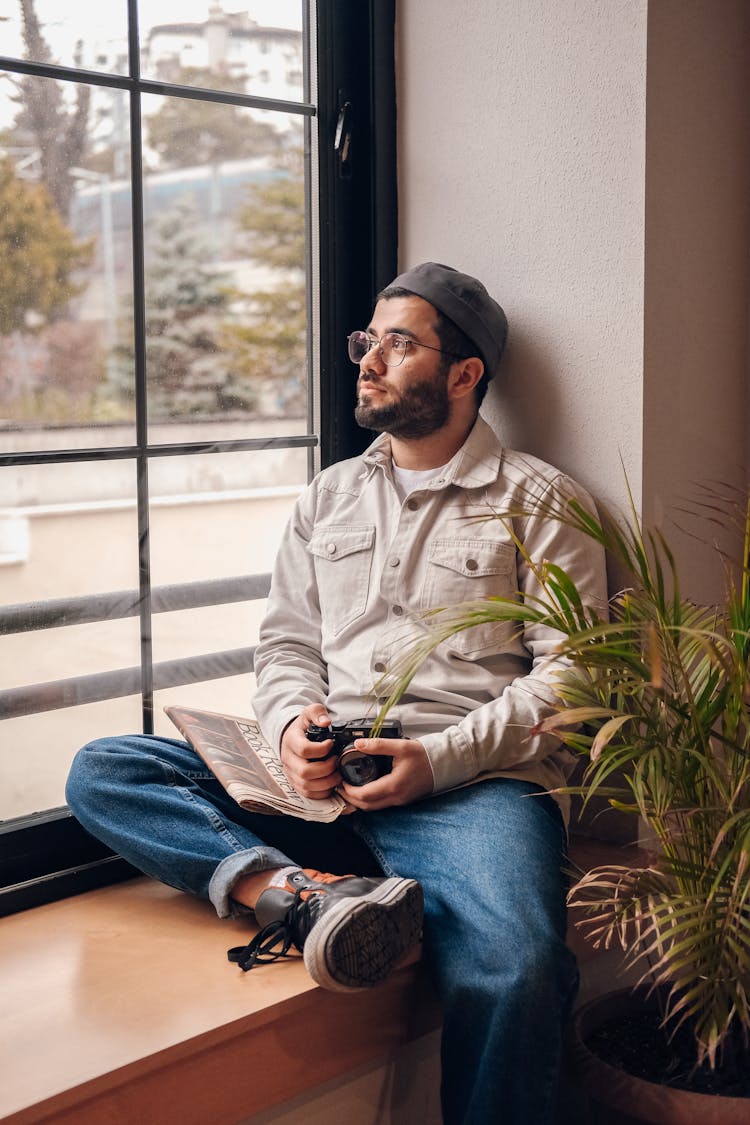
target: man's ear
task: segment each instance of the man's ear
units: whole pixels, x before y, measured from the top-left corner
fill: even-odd
[[[484,374],[484,363],[479,357],[475,356],[459,360],[452,366],[449,384],[449,390],[453,398],[461,398],[472,392]]]

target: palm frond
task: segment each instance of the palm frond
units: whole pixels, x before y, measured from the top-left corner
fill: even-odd
[[[695,1038],[697,1059],[715,1066],[724,1045],[740,1038],[750,1050],[750,491],[729,503],[716,489],[704,488],[699,508],[708,522],[724,528],[728,509],[742,530],[743,555],[733,560],[717,548],[727,593],[722,607],[696,605],[682,594],[676,558],[663,532],[642,526],[627,478],[628,509],[623,517],[602,506],[595,515],[575,499],[549,500],[543,488],[534,489],[512,510],[493,513],[537,583],[534,594],[467,602],[430,611],[418,621],[418,634],[373,689],[381,703],[379,721],[401,699],[430,653],[456,633],[479,624],[506,622],[520,639],[529,626],[543,626],[557,633],[554,691],[557,703],[531,733],[555,736],[584,760],[581,782],[555,791],[582,796],[584,806],[596,796],[648,822],[659,847],[650,867],[603,867],[583,875],[569,892],[578,926],[595,945],[620,945],[646,982],[666,990],[666,1017],[670,1026],[689,1025]],[[522,531],[531,517],[559,522],[602,546],[626,577],[626,586],[611,597],[607,615],[588,605],[569,574],[555,562],[530,558]]]

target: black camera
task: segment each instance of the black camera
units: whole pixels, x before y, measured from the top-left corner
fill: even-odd
[[[392,758],[382,755],[372,755],[356,749],[353,744],[356,739],[372,737],[373,722],[360,719],[323,726],[312,724],[307,729],[306,736],[309,741],[320,742],[333,739],[334,744],[331,754],[339,757],[338,769],[341,775],[348,784],[355,786],[362,786],[390,772],[392,767]],[[377,737],[386,738],[402,738],[401,723],[397,720],[384,723]]]

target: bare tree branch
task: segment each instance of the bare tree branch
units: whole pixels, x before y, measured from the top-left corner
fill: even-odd
[[[60,85],[50,79],[27,77],[19,84],[21,109],[15,125],[28,131],[39,149],[41,178],[63,218],[68,220],[74,185],[69,169],[83,163],[87,146],[90,99],[90,88],[85,85],[78,85],[75,108],[70,112],[65,106]],[[42,32],[33,0],[20,0],[23,22],[23,34],[27,57],[37,62],[53,62],[51,51]]]

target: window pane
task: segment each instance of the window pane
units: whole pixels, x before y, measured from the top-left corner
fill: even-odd
[[[139,695],[78,707],[4,720],[0,728],[0,822],[65,805],[65,781],[73,758],[78,749],[93,739],[114,731],[137,732],[141,729],[141,705]],[[56,857],[50,857],[50,864],[54,863]]]
[[[31,21],[24,32],[20,0],[6,0],[3,9],[2,54],[39,63],[52,63],[64,66],[127,74],[127,0],[107,0],[94,5],[88,0],[68,0],[63,4],[58,0],[34,0],[32,11],[36,18],[36,26]]]
[[[197,683],[154,692],[154,730],[156,734],[172,738],[183,737],[164,712],[165,707],[171,705],[179,705],[244,717],[251,717],[253,713],[251,703],[255,688],[255,676],[250,673],[242,676],[227,677],[207,682]]]
[[[277,450],[181,458],[164,458],[155,469],[151,518],[152,578],[155,587],[175,583],[189,583],[251,575],[266,575],[271,571],[283,529],[306,478],[306,455],[304,450]],[[259,626],[265,607],[265,598],[158,614],[153,617],[154,660],[157,667],[161,662],[244,649],[257,644]],[[161,691],[154,711],[157,729],[168,732],[159,716],[164,703],[180,701],[215,709],[247,714],[254,685],[251,673],[227,676],[218,672],[212,681]],[[223,673],[234,668],[228,657],[219,662]]]
[[[93,465],[85,462],[49,466],[37,465],[0,468],[0,495],[3,499],[0,520],[0,606],[133,588],[138,586],[137,530],[135,496],[135,469],[132,460],[117,460]]]
[[[108,592],[137,589],[138,577],[134,468],[130,461],[96,465],[84,464],[1,469],[0,476],[6,506],[0,510],[0,604],[5,607],[24,605],[26,621],[39,621],[44,603],[50,599],[75,599]],[[90,737],[112,730],[110,723],[128,714],[128,728],[140,728],[140,698],[114,703],[111,714],[100,704],[69,708],[4,719],[0,724],[0,818],[15,816],[64,803],[63,780],[73,751]],[[0,638],[0,685],[3,691],[81,676],[92,676],[138,665],[140,654],[137,617],[2,634]],[[0,711],[9,714],[8,696]],[[65,611],[67,621],[75,611],[74,606]]]
[[[0,126],[8,145],[0,156],[0,446],[24,449],[74,448],[129,443],[133,440],[133,402],[116,393],[115,368],[118,352],[132,353],[132,324],[124,302],[132,290],[132,241],[128,110],[124,92],[19,75],[20,105],[0,100]]]
[[[170,664],[168,670],[177,685],[154,690],[154,730],[170,737],[180,737],[163,710],[165,706],[178,703],[243,716],[252,715],[252,700],[255,688],[255,678],[236,654],[237,649],[246,649],[257,643],[257,629],[265,601],[210,607],[171,614],[163,614],[154,620],[156,647],[161,654],[172,652],[176,665]],[[218,651],[223,655],[201,662],[198,682],[178,685],[177,677],[184,668],[183,678],[187,679],[191,670],[189,656],[205,657]],[[155,681],[158,688],[160,672],[159,661],[155,661]]]
[[[171,418],[302,417],[306,414],[307,349],[305,210],[305,167],[301,117],[177,98],[143,97],[146,149],[151,155],[151,168],[144,183],[147,364],[149,415],[152,422]]]
[[[140,30],[143,78],[285,100],[301,100],[303,90],[302,31],[302,3],[298,0],[252,0],[239,11],[226,11],[212,0],[150,0],[140,5]]]
[[[149,629],[153,637],[155,729],[175,734],[161,707],[173,701],[247,713],[254,679],[222,654],[254,647],[266,580],[247,577],[270,570],[284,523],[312,465],[323,402],[307,370],[337,378],[328,343],[350,329],[349,307],[368,291],[372,270],[369,148],[361,149],[364,190],[332,178],[316,150],[318,129],[338,113],[337,92],[362,89],[361,104],[375,111],[380,103],[368,60],[377,5],[334,5],[318,26],[314,0],[249,0],[238,15],[225,0],[67,0],[7,0],[0,8],[0,54],[11,56],[0,76],[0,410],[0,455],[41,462],[0,471],[0,619],[0,819],[63,805],[63,781],[76,748],[96,736],[141,730],[141,698],[136,689],[141,658],[147,686],[150,672]],[[183,206],[194,206],[192,287],[206,298],[203,325],[188,298],[191,338],[185,378],[159,397],[154,354],[165,342],[157,255],[154,251],[157,223],[173,220]],[[61,607],[55,599],[112,600],[111,591],[136,590],[139,532],[149,518],[154,613],[140,639],[138,617],[41,627]],[[34,278],[35,248],[52,260],[56,288],[35,280],[33,298],[12,299],[16,242],[3,224],[13,202],[31,234],[50,229],[43,246],[28,240],[24,269]],[[60,81],[46,74],[56,63],[123,83],[123,92],[94,82]],[[235,441],[264,444],[262,451],[188,453],[185,447]],[[34,6],[45,43],[24,46],[20,11]],[[135,326],[146,329],[144,384],[135,396]],[[46,840],[46,825],[26,826],[10,835],[13,856],[26,851],[28,835]],[[335,256],[355,237],[365,238],[352,273]],[[128,13],[139,21],[140,57],[127,61]],[[168,687],[188,661],[201,664],[198,682]],[[89,446],[98,450],[75,465],[47,456]],[[314,42],[302,39],[311,29],[325,61],[319,106]],[[344,276],[333,308],[317,279]],[[339,419],[326,426],[326,458],[338,450]],[[63,703],[57,710],[27,714],[35,688],[45,704]],[[143,178],[131,184],[131,150],[140,149]],[[137,500],[151,506],[136,520],[135,445],[141,470]],[[13,58],[32,58],[36,75],[15,73]],[[162,607],[204,599],[217,603],[162,613]],[[265,105],[223,105],[200,91]],[[169,82],[200,94],[196,99],[169,95]],[[47,192],[44,205],[21,192],[19,184]],[[205,670],[204,656],[218,653],[224,666]],[[81,695],[65,695],[76,677],[84,679]],[[350,207],[350,186],[363,202],[362,213]],[[317,207],[322,192],[327,217],[321,232]],[[112,698],[87,703],[97,690],[107,690]],[[172,328],[186,310],[174,301]],[[274,448],[274,442],[300,442],[300,448]],[[7,632],[12,620],[29,632]],[[62,857],[49,854],[50,874]]]
[[[199,456],[165,457],[151,462],[151,528],[152,584],[157,586],[244,575],[263,574],[271,571],[280,538],[295,501],[306,481],[307,453],[302,448],[243,452]],[[208,651],[202,638],[190,642],[192,652]],[[158,649],[155,632],[155,660],[168,659],[172,653]],[[240,644],[252,644],[243,628]],[[155,617],[155,626],[170,615],[161,614]],[[213,647],[226,647],[220,639]]]

